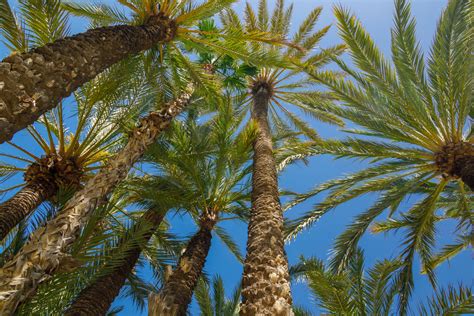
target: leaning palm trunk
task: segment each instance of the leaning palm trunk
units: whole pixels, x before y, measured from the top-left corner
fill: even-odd
[[[51,220],[45,227],[40,228],[32,234],[28,242],[13,259],[0,270],[0,315],[12,315],[19,304],[25,300],[35,291],[39,284],[53,274],[60,265],[68,256],[67,252],[96,207],[105,203],[107,197],[113,190],[127,175],[134,163],[138,161],[148,147],[155,141],[157,137],[170,123],[173,118],[180,113],[189,102],[194,87],[190,84],[182,95],[159,112],[154,112],[141,120],[141,125],[135,129],[125,148],[114,157],[112,157],[104,168],[86,183],[85,187],[74,195],[55,219]]]
[[[54,195],[54,192],[46,187],[41,185],[29,184],[24,187],[8,200],[0,205],[0,240],[3,240],[14,227],[29,215],[41,204],[46,200],[50,198]]]
[[[149,316],[185,316],[188,306],[192,299],[193,292],[201,275],[211,245],[212,231],[216,223],[216,216],[207,212],[206,215],[201,218],[200,229],[191,239],[188,244],[185,251],[180,258],[177,266],[167,278],[163,287],[158,294],[150,294],[149,299]]]
[[[105,275],[98,278],[91,284],[81,291],[79,295],[65,313],[66,316],[95,316],[106,315],[112,303],[119,293],[127,278],[131,273],[139,258],[142,248],[139,244],[128,251],[126,256],[123,260],[123,264],[113,269]],[[149,209],[141,218],[132,230],[143,233],[142,240],[144,244],[148,243],[153,234],[160,225],[165,215],[153,209]]]
[[[157,43],[171,40],[175,36],[176,26],[173,21],[161,15],[151,18],[147,24],[142,26],[133,26],[125,25],[104,27],[95,29],[70,37],[58,40],[45,46],[37,48],[27,53],[11,55],[0,62],[0,144],[12,138],[15,133],[36,121],[42,114],[56,106],[60,100],[68,96],[79,87],[112,65],[129,56],[150,48]]]
[[[272,141],[268,120],[269,90],[266,86],[262,85],[253,92],[253,110],[252,115],[258,126],[258,133],[254,143],[252,205],[248,231],[247,254],[245,261],[243,278],[242,283],[243,287],[242,291],[243,299],[240,315],[291,315],[291,306],[292,302],[289,282],[288,265],[284,249],[283,228],[283,218],[279,196],[276,166],[273,154]]]

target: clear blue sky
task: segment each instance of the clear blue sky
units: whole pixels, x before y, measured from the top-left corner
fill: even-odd
[[[335,22],[332,13],[332,5],[340,3],[353,10],[362,21],[365,27],[383,52],[389,57],[390,45],[390,28],[392,24],[393,8],[393,0],[295,0],[293,26],[297,26],[314,6],[323,6],[324,10],[319,23],[319,28]],[[287,245],[286,250],[291,264],[296,263],[300,255],[326,258],[334,240],[357,213],[363,210],[373,201],[373,197],[365,197],[350,202],[338,208],[302,234],[294,241]],[[362,168],[364,165],[347,160],[334,161],[330,156],[313,157],[307,167],[301,164],[289,167],[280,177],[280,188],[302,192],[322,182]],[[208,275],[220,274],[223,278],[228,295],[239,282],[242,274],[242,267],[220,242],[215,237],[205,268]],[[448,0],[412,0],[413,12],[417,20],[417,32],[422,46],[426,51],[432,40],[437,20]],[[463,281],[470,284],[473,276],[472,257],[471,251],[465,251],[450,262],[443,265],[437,270],[441,285]],[[394,256],[400,235],[369,235],[364,238],[361,244],[365,250],[368,266],[372,265],[376,260]],[[298,284],[292,286],[294,303],[310,308],[317,316],[319,313],[304,284]],[[193,232],[195,228],[189,219],[174,217],[172,221],[172,231],[182,236],[186,236]],[[416,274],[416,284],[414,300],[421,300],[433,292],[426,277]],[[238,242],[244,254],[246,239],[246,226],[233,223],[226,226],[228,230]],[[318,123],[312,124],[323,137],[338,137],[342,134],[333,127]],[[129,300],[118,298],[114,304],[126,306],[121,315],[140,315]],[[334,27],[322,42],[322,47],[341,42]],[[448,233],[453,231],[451,224],[446,223],[439,227],[440,240],[450,240]],[[293,217],[311,207],[312,203],[305,203],[288,212],[288,216]],[[74,32],[84,30],[85,23],[76,23],[73,28]],[[192,315],[198,315],[195,302],[190,309]],[[237,12],[241,12],[244,2],[242,1],[236,5]],[[0,57],[7,54],[4,47],[0,47]],[[257,4],[256,0],[249,2]],[[0,150],[4,150],[1,145]]]

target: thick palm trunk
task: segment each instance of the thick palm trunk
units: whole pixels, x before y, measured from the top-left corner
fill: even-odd
[[[142,249],[139,244],[128,251],[122,265],[114,269],[107,274],[98,278],[81,292],[65,313],[66,316],[95,316],[106,315],[112,303],[119,293],[125,282],[128,276],[132,271],[138,260]],[[160,225],[165,215],[150,208],[142,217],[133,229],[143,235],[142,239],[145,245],[149,241],[153,234]]]
[[[85,184],[84,188],[76,193],[68,202],[62,211],[44,227],[40,228],[32,234],[28,242],[13,259],[0,270],[0,315],[12,315],[19,304],[28,298],[36,289],[39,284],[55,272],[63,260],[68,257],[68,250],[89,218],[92,212],[96,207],[105,203],[108,196],[113,190],[127,175],[134,163],[138,161],[148,147],[155,141],[157,137],[170,123],[173,118],[180,113],[189,102],[194,87],[190,85],[180,97],[167,105],[162,111],[151,113],[141,121],[141,125],[135,129],[124,149],[108,161],[107,165]]]
[[[0,240],[4,239],[7,235],[15,226],[29,215],[42,203],[53,196],[55,192],[42,185],[29,184],[24,187],[8,200],[0,205]]]
[[[253,98],[254,106],[252,115],[258,126],[258,133],[254,143],[252,205],[248,234],[247,251],[244,267],[244,273],[242,283],[243,288],[242,292],[243,300],[240,314],[249,316],[258,315],[292,315],[291,306],[292,302],[290,290],[287,258],[284,250],[283,225],[283,218],[279,196],[276,166],[273,154],[272,141],[268,120],[269,90],[263,86],[254,91]]]
[[[126,25],[98,28],[70,37],[61,39],[27,53],[12,55],[0,62],[0,144],[12,138],[15,133],[36,121],[42,114],[56,106],[61,99],[68,96],[79,87],[94,78],[98,74],[119,61],[129,56],[150,48],[157,43],[171,40],[176,32],[176,26],[174,22],[160,15],[152,18],[148,24],[143,26],[130,26]]]
[[[216,218],[211,215],[205,217],[201,218],[201,223],[199,231],[193,236],[187,246],[185,251],[180,258],[177,266],[167,280],[158,294],[151,294],[149,298],[149,316],[185,316],[188,306],[192,300],[193,292],[201,275],[211,245],[212,231],[216,222]]]

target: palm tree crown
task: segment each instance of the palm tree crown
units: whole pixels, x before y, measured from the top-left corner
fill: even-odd
[[[362,128],[348,131],[360,136],[345,139],[316,143],[312,148],[314,154],[330,154],[340,157],[347,157],[372,160],[373,164],[364,170],[320,185],[310,192],[297,198],[290,206],[324,191],[329,191],[330,195],[312,210],[290,224],[290,237],[313,223],[325,213],[342,203],[369,192],[382,192],[380,198],[365,212],[359,215],[351,226],[336,242],[332,264],[333,269],[339,270],[343,268],[354,253],[357,243],[370,224],[386,210],[390,209],[388,222],[375,227],[376,231],[405,228],[407,232],[401,256],[404,264],[402,276],[404,286],[401,297],[401,305],[406,307],[413,285],[412,262],[417,251],[420,255],[425,270],[434,284],[433,261],[439,264],[441,260],[434,260],[432,252],[435,244],[435,224],[443,218],[455,218],[459,224],[457,231],[459,238],[455,244],[445,249],[441,258],[445,259],[466,247],[465,237],[471,235],[472,227],[471,211],[473,200],[468,188],[472,186],[472,162],[474,158],[472,132],[469,128],[469,117],[472,112],[472,58],[468,58],[473,44],[470,22],[472,18],[472,10],[468,1],[450,1],[439,22],[427,67],[415,35],[415,20],[411,16],[409,3],[404,0],[397,0],[396,4],[395,25],[392,31],[392,65],[384,58],[358,20],[341,6],[335,8],[340,34],[348,46],[354,63],[358,70],[354,70],[341,60],[335,60],[350,79],[344,80],[324,71],[316,71],[310,64],[302,65],[313,78],[329,87],[342,103],[341,108],[332,108],[337,115],[354,123]],[[421,199],[396,219],[392,217],[410,194],[417,194]],[[455,203],[453,196],[460,198]]]

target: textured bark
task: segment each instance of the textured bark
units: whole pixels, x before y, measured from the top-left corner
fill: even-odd
[[[273,154],[272,141],[268,120],[268,108],[271,89],[262,84],[253,90],[253,110],[252,117],[257,122],[258,128],[257,138],[254,142],[252,204],[247,243],[247,255],[245,260],[242,284],[242,291],[243,299],[240,314],[249,316],[260,315],[293,315],[291,307],[292,301],[290,289],[287,258],[284,250],[283,225],[283,216],[279,196],[276,166]]]
[[[147,25],[139,26],[120,25],[99,28],[59,40],[45,46],[37,48],[27,53],[11,55],[0,62],[0,144],[12,138],[13,134],[31,124],[38,119],[40,115],[55,107],[60,100],[68,96],[79,87],[92,79],[107,68],[130,55],[149,49],[157,43],[171,40],[176,32],[176,23],[158,14]]]
[[[98,278],[81,292],[65,313],[66,316],[95,316],[106,315],[112,303],[119,293],[125,282],[128,276],[132,271],[138,260],[142,249],[139,244],[127,252],[127,256],[124,260],[122,265],[114,269],[107,274]],[[143,231],[143,240],[145,244],[149,241],[153,234],[160,225],[165,215],[152,209],[147,211],[133,229],[137,231]]]
[[[457,173],[458,173],[461,179],[471,190],[472,191],[474,191],[474,156],[470,156],[459,160],[456,164]]]
[[[29,184],[24,187],[11,198],[0,205],[0,240],[4,239],[13,228],[21,221],[34,211],[40,204],[54,195],[55,191],[46,186],[42,185]]]
[[[68,258],[68,250],[77,237],[81,229],[89,219],[93,210],[106,202],[107,197],[113,190],[127,175],[132,166],[144,153],[147,148],[155,141],[157,137],[170,123],[173,118],[180,113],[189,102],[194,87],[190,84],[185,92],[176,100],[166,105],[164,109],[159,112],[153,112],[141,120],[141,125],[134,130],[126,146],[116,156],[109,159],[107,165],[85,184],[84,188],[76,193],[68,202],[60,213],[44,227],[39,228],[31,236],[29,241],[19,252],[14,259],[5,265],[0,271],[0,315],[12,315],[19,304],[25,300],[35,291],[39,284],[55,273],[62,261]]]
[[[149,310],[148,314],[151,316],[185,316],[188,306],[192,299],[193,293],[203,269],[211,245],[212,231],[216,222],[216,218],[211,215],[201,219],[201,223],[199,231],[192,237],[187,246],[185,251],[180,258],[177,266],[167,280],[158,294],[150,294],[149,299]]]
[[[451,142],[444,145],[439,151],[434,154],[435,165],[444,178],[449,179],[460,179],[474,192],[474,145],[472,142],[462,141],[457,142]]]

